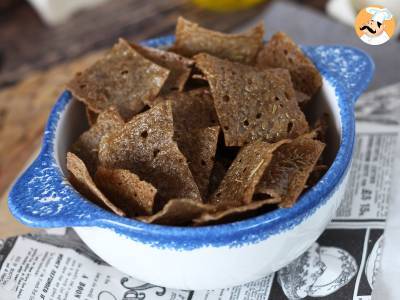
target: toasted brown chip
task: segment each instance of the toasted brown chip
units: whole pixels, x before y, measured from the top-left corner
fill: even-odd
[[[208,190],[210,176],[214,163],[220,127],[216,126],[215,127],[211,127],[186,131],[175,132],[175,138],[180,149],[187,159],[190,170],[203,198],[206,199]]]
[[[167,69],[170,71],[169,75],[163,86],[161,93],[166,93],[172,90],[177,90],[182,91],[186,82],[189,78],[194,61],[179,55],[175,53],[159,49],[141,46],[133,43],[132,47],[138,52],[146,58],[150,60],[158,65]]]
[[[171,107],[171,103],[167,101],[159,104],[153,107],[149,110],[136,116],[121,129],[103,138],[100,145],[99,155],[100,163],[107,168],[117,168],[129,170],[136,174],[142,179],[152,184],[158,191],[160,202],[155,204],[155,208],[162,207],[165,201],[174,198],[189,198],[200,201],[201,197],[197,186],[194,180],[184,156],[179,149],[173,138],[174,131]]]
[[[67,169],[71,172],[70,181],[75,188],[84,196],[95,203],[102,207],[110,210],[120,216],[125,216],[125,213],[106,198],[103,193],[99,190],[93,181],[83,161],[74,154],[68,151],[67,156]]]
[[[241,206],[251,202],[255,188],[272,158],[274,150],[282,144],[288,142],[287,140],[283,140],[274,144],[270,144],[260,141],[253,142],[243,147],[230,167],[218,188],[212,196],[209,201],[210,204],[216,205],[219,211],[229,208]]]
[[[282,201],[280,207],[291,207],[295,202],[303,190],[306,184],[308,178],[320,156],[325,146],[325,144],[306,135],[298,138],[289,143],[282,144],[274,153],[270,164],[265,171],[265,173],[256,188],[257,193],[262,193],[281,196]]]
[[[308,179],[307,180],[306,187],[310,187],[315,185],[320,180],[327,170],[328,168],[328,166],[320,164],[315,165],[315,166],[310,174]]]
[[[85,111],[86,109],[86,114],[89,126],[93,126],[96,122],[98,115],[98,114],[92,111],[86,106]]]
[[[299,105],[299,106],[303,108],[311,99],[311,96],[308,95],[300,91],[296,90],[295,91],[295,96]]]
[[[127,170],[119,169],[107,169],[103,167],[99,167],[95,176],[95,182],[105,195],[121,208],[129,217],[134,217],[140,215],[152,215],[154,199],[157,191],[150,183],[143,181],[135,174]]]
[[[125,124],[118,112],[114,107],[111,107],[99,114],[99,115],[95,124],[88,130],[82,134],[75,143],[71,146],[71,151],[79,157],[84,161],[89,171],[92,176],[94,175],[98,164],[98,151],[101,138],[105,135],[111,132],[120,128]]]
[[[89,68],[82,73],[78,73],[72,81],[68,83],[67,87],[76,98],[86,103],[91,110],[98,113],[106,109],[112,105],[116,106],[120,114],[126,119],[128,119],[143,109],[145,103],[151,103],[161,89],[169,74],[168,70],[146,59],[136,51],[125,40],[120,39],[118,43],[113,47],[111,51]]]
[[[145,216],[136,218],[144,222],[150,223],[154,223],[162,225],[170,225],[181,226],[191,224],[192,220],[198,217],[206,212],[210,212],[214,210],[213,206],[201,203],[196,200],[183,198],[184,199],[173,199],[169,200],[162,210],[155,214],[151,216]]]
[[[329,115],[325,113],[318,118],[313,127],[316,134],[317,139],[327,144],[328,138],[327,134],[328,136],[329,120]]]
[[[322,78],[318,70],[312,62],[295,43],[291,38],[284,33],[278,31],[270,40],[259,53],[257,59],[257,66],[268,68],[275,67],[284,68],[289,69],[295,89],[300,91],[310,96],[314,95],[318,91],[322,84]]]
[[[156,103],[164,102],[168,100],[172,102],[172,108],[175,131],[189,131],[195,129],[204,128],[218,125],[218,118],[214,106],[212,97],[208,88],[200,88],[186,92],[174,92],[158,97]]]
[[[219,161],[215,161],[213,168],[210,175],[209,182],[208,192],[208,196],[212,195],[216,190],[222,181],[227,171],[227,168],[225,168],[223,163]]]
[[[266,200],[257,201],[244,205],[238,207],[234,207],[221,211],[213,212],[209,213],[209,212],[204,213],[199,217],[193,220],[193,224],[198,226],[222,224],[223,223],[229,223],[242,220],[256,215],[259,210],[263,207],[267,205],[271,205],[279,203],[281,199],[271,198]]]
[[[286,76],[279,75],[276,70],[261,70],[245,65],[224,60],[205,54],[195,55],[196,64],[206,75],[210,85],[218,118],[224,133],[225,142],[226,146],[241,146],[249,142],[260,139],[269,142],[275,142],[287,138],[294,138],[308,131],[308,124],[303,113],[300,109],[294,96],[292,84],[288,79],[290,77],[286,70],[279,70],[280,74],[286,72]]]
[[[173,51],[187,57],[191,57],[199,53],[203,52],[234,61],[249,64],[254,63],[257,55],[263,44],[264,26],[260,24],[246,32],[239,34],[226,34],[206,29],[179,16],[177,23],[176,30],[176,41],[173,47]]]

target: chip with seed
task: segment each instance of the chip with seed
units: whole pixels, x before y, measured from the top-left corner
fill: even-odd
[[[189,198],[200,201],[201,199],[200,193],[191,173],[184,155],[182,154],[173,138],[174,131],[173,124],[171,104],[169,101],[165,101],[136,116],[117,131],[107,136],[101,140],[99,152],[99,158],[101,165],[107,168],[117,168],[129,170],[136,174],[143,180],[152,184],[158,191],[159,202],[155,203],[155,210],[163,206],[168,199],[177,198]]]
[[[269,144],[259,140],[246,145],[240,151],[230,167],[218,188],[210,198],[208,203],[215,205],[218,209],[218,211],[251,203],[255,188],[263,174],[271,159],[276,148],[288,141],[286,139],[274,144]]]
[[[294,138],[308,131],[308,124],[303,113],[300,109],[294,95],[294,91],[290,81],[288,71],[281,69],[278,75],[276,70],[260,70],[249,66],[220,59],[207,54],[200,54],[195,56],[196,64],[207,77],[210,85],[215,107],[221,127],[224,133],[225,142],[226,146],[241,146],[252,141],[260,139],[269,142],[275,142],[287,138]],[[286,72],[286,77],[279,74]]]
[[[67,154],[67,168],[70,173],[70,181],[73,186],[83,195],[90,200],[102,207],[110,210],[120,216],[125,216],[125,213],[106,198],[106,196],[98,189],[88,171],[83,161],[73,153],[69,152]]]
[[[172,225],[179,226],[190,225],[193,219],[197,218],[204,213],[213,211],[214,207],[210,205],[204,204],[196,200],[183,198],[184,199],[172,199],[164,206],[162,210],[151,216],[145,216],[136,218],[147,223],[153,223],[163,225]]]
[[[85,108],[86,112],[86,114],[89,126],[93,126],[96,122],[98,115],[98,114],[92,111],[86,106]]]
[[[79,157],[84,161],[91,175],[94,175],[98,164],[98,151],[101,138],[105,135],[117,129],[121,128],[125,124],[118,112],[114,107],[111,107],[101,113],[100,113],[95,124],[88,130],[82,134],[75,143],[71,146],[71,151]]]
[[[190,75],[194,62],[193,60],[184,57],[175,53],[159,49],[141,46],[136,44],[132,44],[132,47],[138,52],[146,58],[150,60],[158,65],[167,69],[170,71],[169,75],[162,88],[161,93],[164,94],[172,90],[177,90],[182,91],[186,82]]]
[[[220,128],[216,126],[186,131],[181,131],[175,132],[175,138],[181,151],[187,159],[190,170],[199,189],[203,199],[206,199],[209,183],[210,175],[213,168],[219,132]]]
[[[173,51],[187,57],[191,57],[199,53],[204,52],[223,58],[243,63],[250,64],[255,62],[257,54],[262,47],[263,43],[264,29],[263,23],[258,25],[246,32],[238,34],[226,34],[206,29],[201,27],[197,24],[189,21],[179,16],[177,23],[176,30],[176,41],[173,47]]]
[[[291,38],[284,33],[279,32],[272,36],[272,37],[259,53],[257,59],[257,66],[267,68],[284,68],[289,69],[295,89],[300,91],[310,96],[312,96],[318,91],[322,84],[322,78],[318,70],[312,62],[302,51]]]
[[[109,199],[125,212],[127,216],[132,217],[143,215],[151,215],[153,211],[153,204],[157,191],[150,183],[143,181],[135,174],[127,170],[121,169],[107,169],[101,166],[96,170],[95,181],[97,185]]]
[[[260,209],[268,205],[278,204],[281,199],[271,198],[263,200],[252,202],[248,204],[237,207],[233,207],[222,211],[213,212],[209,213],[209,212],[204,213],[199,217],[193,220],[193,224],[196,226],[213,225],[225,223],[229,223],[242,220],[247,218],[252,217],[260,213]]]
[[[279,205],[282,207],[291,207],[304,189],[308,178],[319,158],[325,146],[325,144],[306,135],[297,138],[289,143],[282,144],[273,154],[273,157],[262,178],[256,188],[257,193],[262,193],[281,196],[282,201]]]
[[[136,51],[125,40],[120,39],[118,43],[101,59],[82,73],[75,76],[73,80],[68,83],[67,87],[77,99],[86,103],[91,110],[98,113],[106,109],[112,105],[116,106],[120,114],[126,119],[130,118],[141,111],[144,107],[144,103],[150,103],[158,94],[169,75],[169,71],[145,58]]]
[[[216,114],[212,97],[208,88],[200,88],[186,92],[172,92],[166,95],[161,96],[156,99],[156,103],[164,102],[168,100],[172,102],[172,108],[175,131],[187,131],[195,129],[204,128],[218,125],[218,118]]]

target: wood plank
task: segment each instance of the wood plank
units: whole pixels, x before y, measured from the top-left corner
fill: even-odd
[[[246,21],[250,20],[263,11],[258,7],[238,12],[228,13],[223,15],[202,10],[192,5],[186,0],[121,0],[107,2],[93,9],[86,11],[79,12],[64,24],[53,27],[45,27],[27,4],[22,4],[9,15],[0,20],[0,55],[2,59],[0,66],[0,87],[13,84],[31,71],[45,68],[49,66],[75,58],[94,50],[109,47],[121,36],[131,40],[139,40],[166,34],[172,33],[178,16],[182,15],[211,28],[225,31],[229,31]]]

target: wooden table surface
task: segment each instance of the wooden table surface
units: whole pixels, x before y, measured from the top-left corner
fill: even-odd
[[[32,157],[39,146],[45,122],[51,108],[65,84],[77,71],[83,69],[97,59],[102,49],[109,47],[121,36],[133,41],[137,41],[173,32],[177,17],[181,15],[210,28],[227,32],[232,31],[261,14],[268,7],[268,3],[246,10],[222,14],[203,10],[191,5],[187,0],[128,0],[110,1],[91,10],[79,12],[64,24],[54,27],[46,27],[40,20],[34,11],[24,0],[9,0],[0,5],[0,199],[5,199],[8,187]],[[295,1],[323,11],[327,0],[314,0],[306,1]],[[0,230],[5,221],[0,222]]]

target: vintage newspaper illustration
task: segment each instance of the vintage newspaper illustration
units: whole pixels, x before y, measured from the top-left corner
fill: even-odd
[[[318,240],[301,256],[284,268],[259,280],[235,287],[209,291],[182,291],[169,289],[140,281],[124,274],[105,263],[98,257],[83,243],[72,229],[61,229],[15,237],[0,241],[0,300],[20,299],[25,300],[119,300],[138,299],[187,300],[227,300],[344,299],[365,300],[370,299],[380,264],[384,242],[384,229],[389,206],[390,192],[393,185],[392,177],[394,156],[399,146],[400,121],[400,83],[365,95],[357,102],[357,132],[354,157],[350,171],[350,179],[346,189],[344,198],[333,220]]]

